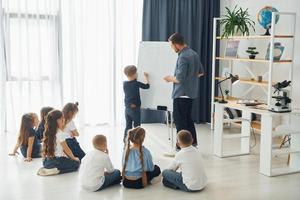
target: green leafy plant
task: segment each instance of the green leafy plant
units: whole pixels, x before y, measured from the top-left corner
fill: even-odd
[[[228,96],[230,92],[227,88],[225,91],[224,91],[226,96]]]
[[[256,47],[247,47],[249,48],[245,51],[250,54],[249,57],[251,59],[255,59],[255,56],[260,53],[254,50],[256,50]]]
[[[224,38],[224,37],[229,38],[227,37],[232,36],[239,32],[243,35],[249,35],[249,31],[252,27],[253,31],[255,31],[255,22],[249,18],[250,16],[248,12],[248,9],[244,10],[240,7],[238,10],[236,5],[232,11],[227,7],[225,8],[227,13],[226,13],[220,21],[220,25],[223,26],[223,32],[221,37]]]

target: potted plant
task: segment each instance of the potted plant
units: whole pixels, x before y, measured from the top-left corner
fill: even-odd
[[[256,55],[260,53],[254,50],[256,50],[256,47],[247,47],[249,48],[245,51],[249,54],[249,59],[255,59]]]
[[[221,37],[224,38],[224,37],[228,38],[229,36],[233,36],[238,34],[241,35],[249,35],[249,31],[251,27],[255,32],[254,24],[255,26],[255,22],[249,18],[250,16],[248,12],[248,9],[244,10],[240,7],[238,10],[236,5],[232,11],[227,7],[224,9],[226,9],[226,13],[220,21],[220,25],[223,26],[223,33]]]

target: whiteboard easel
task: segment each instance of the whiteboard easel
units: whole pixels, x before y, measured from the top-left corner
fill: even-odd
[[[167,117],[168,135],[170,141],[170,134],[171,136],[171,145],[172,151],[174,147],[173,128],[173,103],[171,97],[173,88],[173,84],[165,82],[164,77],[168,75],[173,75],[177,60],[178,56],[170,46],[169,42],[151,42],[147,41],[145,42],[141,42],[139,47],[138,64],[137,66],[139,75],[138,80],[142,82],[144,81],[143,73],[146,72],[149,74],[150,89],[143,91],[141,89],[142,108],[146,108],[155,109],[159,106],[167,106],[167,112],[166,110]],[[169,111],[171,114],[171,120],[168,115]],[[169,119],[171,123],[169,123]]]

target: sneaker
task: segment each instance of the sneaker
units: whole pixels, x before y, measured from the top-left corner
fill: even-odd
[[[39,169],[37,173],[38,175],[43,176],[48,176],[55,175],[59,174],[60,171],[56,168],[47,169],[42,167],[42,168]]]
[[[161,174],[158,176],[153,178],[150,182],[152,184],[160,183],[162,180],[162,175]]]
[[[163,155],[167,157],[175,157],[175,154],[178,152],[174,151],[169,151],[171,152],[164,152]]]

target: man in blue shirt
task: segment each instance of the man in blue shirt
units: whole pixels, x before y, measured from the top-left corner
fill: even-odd
[[[169,75],[163,78],[168,82],[173,82],[173,90],[172,94],[173,104],[173,113],[175,125],[176,125],[177,133],[182,130],[186,130],[190,131],[193,137],[193,145],[197,147],[197,140],[195,127],[192,118],[192,108],[193,100],[198,97],[199,83],[199,77],[204,76],[204,70],[200,61],[199,55],[193,50],[188,47],[184,40],[183,36],[179,33],[175,33],[170,36],[168,40],[170,43],[172,48],[178,55],[174,76]],[[175,146],[179,149],[177,145]]]

